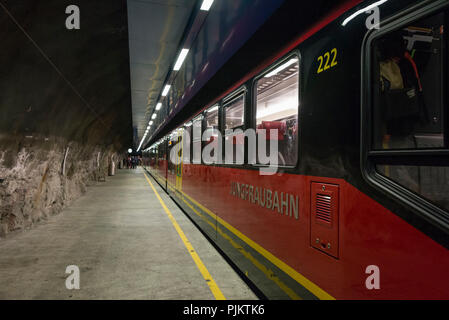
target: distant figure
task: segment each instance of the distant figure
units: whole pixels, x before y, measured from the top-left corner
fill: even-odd
[[[127,161],[127,168],[130,169],[131,169],[132,165],[132,160],[130,156],[128,156]]]

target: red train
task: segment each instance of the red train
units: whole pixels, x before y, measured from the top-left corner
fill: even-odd
[[[146,169],[253,284],[269,299],[449,299],[449,179],[448,38],[444,30],[449,21],[449,1],[396,1],[367,1],[340,8],[301,35],[268,63],[258,67],[215,100],[209,102],[193,117],[185,120],[184,124],[153,145],[144,153]],[[241,164],[235,157],[219,159],[221,163],[205,164],[200,152],[211,143],[226,142],[228,129],[278,129],[278,172],[273,175],[260,175],[260,160],[250,161],[248,151],[272,140],[255,143],[249,139],[233,139],[235,147],[244,146],[245,155]],[[203,141],[200,133],[212,128],[224,134]],[[170,152],[185,161],[177,164],[169,160]],[[378,11],[381,18],[380,25],[369,24]]]

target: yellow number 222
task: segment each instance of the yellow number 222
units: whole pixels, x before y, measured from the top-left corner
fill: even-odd
[[[317,72],[318,74],[328,70],[333,67],[334,67],[338,64],[337,59],[337,49],[335,48],[330,51],[331,52],[326,52],[323,56],[319,56],[317,60],[318,60],[319,64],[318,70]],[[331,61],[331,57],[332,55],[332,59]]]

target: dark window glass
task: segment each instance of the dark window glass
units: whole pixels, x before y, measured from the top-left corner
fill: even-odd
[[[373,119],[374,123],[373,142],[375,150],[411,149],[440,148],[444,147],[444,118],[448,108],[444,106],[443,93],[443,63],[445,56],[444,14],[441,13],[419,21],[386,35],[375,41],[373,51],[375,63],[374,68],[374,98]]]
[[[389,178],[410,190],[426,198],[440,207],[449,211],[449,168],[445,167],[417,166],[380,165],[377,166],[377,171],[383,175]]]
[[[445,126],[448,109],[445,100],[446,89],[445,76],[447,55],[446,48],[447,41],[444,30],[446,13],[438,13],[417,21],[381,37],[374,42],[372,50],[373,58],[373,104],[372,112],[373,124],[372,141],[373,149],[383,152],[386,156],[390,155],[392,150],[410,150],[429,149],[429,162],[432,158],[430,149],[448,148],[445,139]],[[444,209],[449,210],[449,168],[432,166],[430,162],[428,166],[395,165],[385,164],[376,166],[377,172]]]

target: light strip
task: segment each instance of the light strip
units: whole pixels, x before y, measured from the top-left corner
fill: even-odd
[[[219,107],[217,104],[215,107],[213,107],[207,111],[208,113],[216,111],[220,108]]]
[[[343,21],[342,26],[344,26],[352,20],[357,16],[370,10],[374,8],[379,6],[388,1],[389,0],[382,0],[368,6],[365,8],[359,10],[353,14]]]
[[[203,11],[209,11],[210,7],[211,7],[214,1],[215,0],[204,0],[200,9]]]
[[[175,71],[179,71],[181,68],[189,52],[189,49],[183,48],[185,49],[182,49],[178,57],[173,69]],[[214,2],[214,0],[204,0],[201,6],[200,10],[205,11],[209,11]],[[165,98],[167,96],[171,88],[171,85],[166,85],[161,95]],[[162,108],[162,103],[158,103],[156,106],[155,110],[158,111]],[[146,138],[145,134],[141,142],[138,150],[140,150],[141,146]],[[209,113],[218,109],[218,106],[209,110]],[[153,123],[153,121],[150,121],[147,130],[146,134],[147,134],[149,128]],[[155,120],[157,116],[155,112],[151,119]]]
[[[189,52],[189,49],[183,48],[185,49],[182,49],[178,57],[174,67],[173,70],[178,72],[181,68]],[[201,6],[200,10],[205,11],[209,11],[214,2],[214,0],[204,0]],[[161,95],[165,98],[167,96],[171,88],[171,85],[166,85]],[[140,144],[139,149],[140,151],[141,146],[143,143],[150,127],[153,123],[154,122],[150,120],[148,128],[147,126],[147,131]],[[162,103],[158,103],[156,106],[155,110],[158,111],[162,108]],[[157,116],[155,112],[151,119],[155,120]],[[214,108],[209,111],[215,111]],[[218,109],[218,105],[216,108]]]
[[[293,64],[299,61],[298,60],[297,58],[292,58],[294,59],[290,59],[289,61],[275,69],[266,75],[265,78],[269,78],[277,74],[281,71],[287,68]]]
[[[172,85],[166,85],[162,93],[163,98],[164,97],[167,96],[170,90],[171,86]]]
[[[173,70],[175,71],[179,71],[181,67],[184,62],[185,58],[186,58],[189,51],[189,49],[182,49],[181,52],[178,57],[177,62],[176,62]]]

